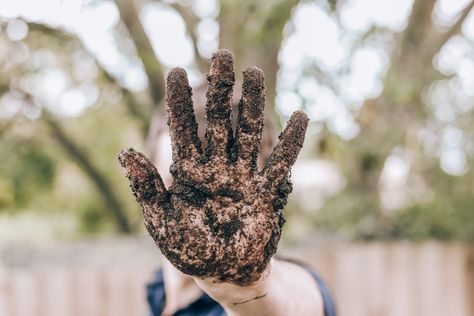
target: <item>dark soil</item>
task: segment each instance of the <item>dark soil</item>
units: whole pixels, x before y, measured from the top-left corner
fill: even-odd
[[[167,81],[168,122],[172,139],[173,163],[170,168],[173,178],[171,188],[166,189],[155,167],[146,157],[132,149],[123,150],[119,155],[119,161],[126,170],[132,190],[143,209],[145,225],[162,252],[178,269],[189,275],[212,278],[217,282],[229,282],[242,285],[249,284],[259,279],[276,251],[284,221],[282,212],[292,188],[289,178],[289,173],[303,144],[308,119],[302,111],[294,113],[262,171],[257,170],[256,164],[263,127],[263,118],[265,98],[264,73],[256,67],[248,67],[245,72],[235,137],[232,128],[232,93],[234,81],[233,56],[228,50],[219,50],[211,59],[206,108],[207,122],[206,133],[207,147],[203,151],[197,132],[197,126],[191,98],[192,94],[185,71],[179,67],[170,71]]]

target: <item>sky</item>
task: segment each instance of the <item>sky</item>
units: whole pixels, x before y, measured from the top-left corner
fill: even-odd
[[[376,96],[381,90],[380,76],[386,71],[389,59],[386,52],[377,47],[365,46],[358,50],[351,56],[347,56],[349,47],[357,36],[374,25],[400,32],[406,25],[412,0],[352,0],[342,7],[341,22],[343,29],[319,6],[310,2],[304,2],[295,9],[291,23],[295,26],[293,33],[285,38],[279,59],[281,66],[277,103],[283,115],[288,116],[296,109],[301,107],[302,99],[311,100],[310,114],[314,120],[323,120],[332,117],[335,132],[343,138],[350,139],[356,135],[357,130],[344,112],[349,103],[353,107],[361,104],[364,99]],[[118,10],[111,1],[86,2],[82,0],[0,0],[0,17],[10,19],[21,17],[29,20],[45,22],[53,26],[60,26],[78,35],[88,50],[93,53],[102,64],[122,79],[126,86],[136,91],[145,90],[148,81],[138,60],[132,61],[121,53],[113,32],[119,20]],[[191,80],[195,85],[202,79],[193,66],[193,51],[191,43],[187,37],[184,23],[180,16],[165,4],[155,3],[144,6],[141,13],[145,27],[160,61],[168,67],[185,66],[191,73]],[[219,27],[215,19],[219,11],[218,5],[215,0],[199,0],[194,2],[193,9],[202,20],[198,27],[200,52],[207,57],[217,48]],[[324,86],[310,80],[297,82],[308,58],[316,61],[323,71],[330,73],[337,70],[345,60],[350,60],[350,73],[341,79],[342,93],[336,96]],[[436,8],[436,20],[441,25],[449,25],[468,0],[440,0]],[[440,68],[448,72],[459,66],[459,58],[453,60],[452,56],[462,54],[462,41],[458,41],[439,58]],[[11,39],[21,40],[28,34],[27,25],[14,19],[6,30]],[[470,37],[474,39],[474,18],[469,18],[463,31]],[[56,86],[61,79],[58,73],[50,73]],[[80,114],[81,108],[71,109],[71,115]],[[298,92],[292,91],[296,83]],[[69,99],[79,98],[73,95]]]
[[[330,130],[347,141],[358,135],[359,128],[354,121],[354,115],[365,99],[378,96],[382,89],[381,79],[389,66],[389,51],[379,45],[365,45],[350,54],[348,49],[356,39],[373,25],[387,28],[396,32],[405,29],[413,0],[353,0],[342,6],[340,25],[314,2],[303,2],[295,10],[287,28],[279,57],[280,69],[277,86],[277,108],[285,119],[295,110],[305,107],[313,122],[325,122]],[[104,67],[120,79],[121,83],[134,91],[143,91],[147,86],[147,80],[142,66],[138,59],[131,59],[122,52],[114,32],[119,20],[119,12],[112,1],[53,0],[0,0],[0,18],[11,20],[5,31],[11,40],[20,41],[28,34],[28,27],[18,17],[63,28],[78,35],[84,45]],[[140,13],[145,29],[160,60],[166,67],[183,66],[188,70],[192,86],[198,84],[203,78],[193,63],[194,52],[181,17],[164,2],[147,4]],[[433,104],[437,118],[446,125],[440,142],[436,142],[431,130],[423,130],[419,136],[427,144],[432,143],[429,150],[437,150],[442,170],[453,175],[463,175],[467,170],[466,155],[463,149],[463,132],[450,124],[456,116],[472,109],[461,102],[454,107],[449,97],[450,82],[441,82],[432,88]],[[25,78],[25,86],[36,87],[34,92],[47,104],[52,104],[55,110],[65,116],[78,116],[98,99],[98,90],[94,85],[85,83],[79,87],[72,87],[62,69],[52,67],[33,77]],[[474,15],[470,15],[463,27],[463,35],[451,40],[434,60],[436,67],[446,74],[456,73],[460,79],[456,88],[460,97],[470,98],[474,89],[474,60],[468,53],[472,45],[468,40],[474,40]],[[216,0],[198,0],[193,2],[193,9],[202,20],[198,26],[199,50],[203,56],[209,57],[218,46],[219,26],[215,19],[220,11]],[[439,0],[435,9],[434,20],[441,28],[451,25],[468,0]],[[308,60],[315,61],[323,72],[331,75],[338,73],[345,62],[350,66],[349,71],[337,77],[337,83],[340,89],[336,92],[314,79],[302,75],[308,64]],[[409,169],[409,162],[403,154],[395,152],[386,162],[386,176],[397,180],[402,186]],[[11,115],[19,105],[15,105],[14,97],[7,95],[0,100],[5,115]],[[77,67],[85,78],[96,71],[93,63],[84,63]],[[46,49],[24,58],[43,60],[51,57]],[[133,46],[125,41],[122,45]],[[34,116],[40,113],[29,113]]]

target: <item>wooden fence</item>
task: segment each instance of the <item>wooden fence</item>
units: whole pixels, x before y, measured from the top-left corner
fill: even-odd
[[[437,315],[474,316],[474,246],[454,243],[447,244],[430,242],[421,244],[399,243],[377,243],[340,245],[284,251],[284,255],[298,258],[310,263],[328,283],[336,297],[339,313],[343,316],[384,316]],[[57,316],[147,315],[144,286],[156,267],[156,257],[144,256],[123,252],[100,264],[87,262],[87,255],[77,264],[61,264],[47,262],[43,265],[33,264],[27,260],[38,260],[37,256],[12,263],[0,255],[0,316]],[[140,251],[154,251],[151,246]],[[108,257],[100,251],[98,256]]]

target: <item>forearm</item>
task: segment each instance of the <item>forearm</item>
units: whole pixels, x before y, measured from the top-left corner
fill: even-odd
[[[323,315],[323,306],[319,290],[315,282],[307,271],[294,264],[273,259],[266,272],[260,280],[248,286],[239,286],[227,283],[215,283],[209,280],[195,279],[199,287],[223,306],[229,316],[245,315]]]

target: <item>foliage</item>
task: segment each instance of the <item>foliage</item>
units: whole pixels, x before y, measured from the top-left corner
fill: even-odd
[[[440,53],[454,40],[473,43],[464,33],[463,26],[474,5],[470,0],[449,25],[439,26],[436,18],[436,0],[414,0],[405,26],[398,31],[373,22],[365,31],[355,32],[343,27],[342,11],[354,1],[305,1],[301,0],[243,1],[220,0],[216,14],[202,17],[194,8],[194,1],[145,1],[115,0],[120,19],[113,29],[115,43],[129,64],[138,65],[148,83],[148,90],[138,92],[126,85],[122,75],[105,66],[77,34],[60,27],[26,20],[0,20],[0,152],[0,211],[12,213],[33,210],[42,213],[61,212],[75,216],[79,233],[98,233],[110,231],[133,232],[139,228],[140,213],[115,158],[119,150],[132,144],[152,156],[161,150],[160,141],[165,133],[164,80],[167,67],[155,52],[149,34],[142,25],[140,5],[156,5],[180,13],[194,51],[192,70],[207,71],[207,56],[201,44],[200,23],[212,21],[219,25],[218,44],[235,52],[237,75],[247,65],[257,65],[265,71],[268,117],[277,118],[275,126],[279,127],[276,104],[282,89],[289,89],[302,100],[300,107],[315,114],[314,101],[304,96],[298,84],[310,79],[326,92],[343,100],[345,111],[359,132],[347,138],[339,133],[330,119],[317,119],[310,124],[314,138],[306,140],[306,156],[334,162],[345,178],[346,186],[335,195],[327,198],[321,209],[303,210],[297,217],[307,217],[315,230],[361,239],[388,238],[424,239],[428,238],[474,240],[474,186],[472,170],[473,142],[472,92],[461,84],[459,71],[439,68]],[[292,75],[298,79],[295,87],[290,87],[281,74],[286,70],[281,61],[282,49],[295,30],[293,15],[304,6],[319,6],[339,29],[348,53],[343,62],[330,69],[317,58],[305,55],[297,73]],[[380,91],[357,102],[345,99],[346,78],[357,50],[367,48],[379,50],[386,60],[386,69],[380,72]],[[388,159],[393,156],[401,157],[410,165],[402,189],[406,202],[389,210],[382,204],[383,186],[381,176]],[[81,91],[88,97],[87,110],[72,115],[41,90],[46,75],[66,78],[64,90]],[[443,155],[454,152],[467,167],[453,176],[440,169]],[[6,31],[11,21],[24,21],[30,30],[23,40],[11,40]],[[204,89],[198,87],[194,90],[197,98],[205,99]],[[439,113],[447,107],[453,114],[447,119]],[[268,127],[269,135],[264,136],[264,143],[276,137]],[[472,64],[473,50],[471,44],[466,59]],[[289,207],[298,210],[298,201],[292,200]],[[96,5],[102,1],[88,1],[83,6]],[[18,109],[12,115],[6,107]],[[455,145],[450,139],[459,139]]]
[[[44,151],[39,141],[34,139],[17,136],[16,137],[0,139],[0,148],[2,149],[0,155],[0,188],[0,209],[15,209],[28,207],[35,196],[49,192],[52,188],[54,178],[56,174],[56,161],[51,155]]]
[[[473,197],[466,197],[465,199],[454,201],[450,200],[439,201],[435,204],[416,205],[396,213],[388,232],[390,238],[400,238],[414,240],[419,240],[431,238],[446,240],[457,240],[474,241],[474,213],[471,208],[474,202]]]

